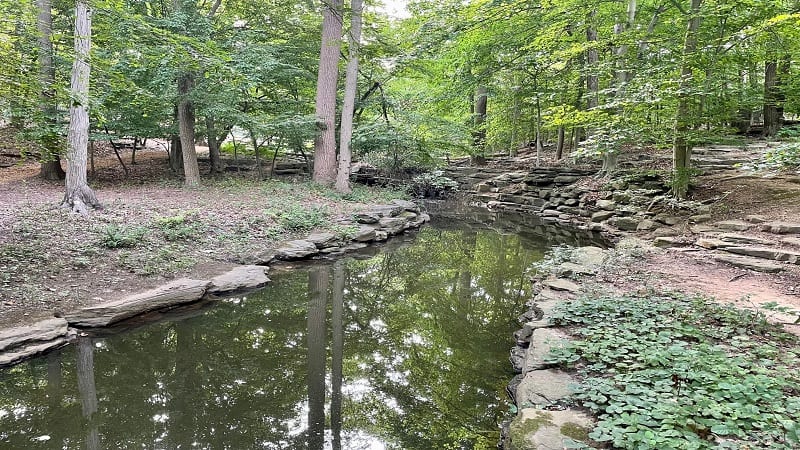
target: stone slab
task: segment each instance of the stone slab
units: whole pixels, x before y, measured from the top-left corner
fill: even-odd
[[[581,290],[580,286],[573,282],[569,280],[561,278],[558,278],[550,280],[544,280],[543,285],[555,291],[564,291],[572,293],[576,293]]]
[[[800,264],[800,252],[788,250],[782,250],[769,247],[729,247],[722,249],[727,252],[757,258],[788,262],[794,264]]]
[[[535,370],[539,370],[551,368],[554,364],[546,361],[546,358],[553,349],[564,347],[568,342],[568,337],[560,330],[553,328],[538,328],[533,331],[530,341],[530,345],[525,354],[522,373],[526,373]]]
[[[724,221],[716,223],[715,227],[721,230],[736,231],[745,231],[750,229],[754,225],[751,223],[739,220],[731,220],[729,221]]]
[[[588,434],[594,427],[592,419],[586,413],[571,410],[555,411],[545,411],[531,408],[527,408],[520,411],[517,417],[512,421],[509,431],[509,443],[508,448],[515,450],[562,450],[566,448],[576,448],[569,445],[575,441],[589,444]]]
[[[219,276],[212,278],[211,285],[208,289],[207,293],[212,294],[220,294],[259,288],[268,284],[270,280],[266,274],[268,268],[256,265],[249,265],[247,266],[239,266]]]
[[[197,301],[203,298],[211,282],[182,278],[174,281],[158,288],[128,297],[123,299],[83,308],[70,314],[65,317],[70,326],[79,327],[104,327],[146,312],[168,308]]]
[[[752,258],[744,256],[728,255],[717,255],[713,258],[717,261],[725,263],[732,266],[766,273],[777,273],[786,270],[782,265],[761,259],[757,258]]]
[[[376,231],[374,227],[368,226],[361,226],[354,234],[353,241],[358,242],[370,242],[376,239]]]
[[[16,347],[8,351],[0,353],[0,367],[9,366],[59,347],[66,345],[68,341],[68,337],[61,337],[48,341],[29,344],[20,347]]]
[[[332,233],[326,232],[319,232],[317,233],[313,233],[307,236],[305,240],[311,242],[316,245],[317,248],[320,249],[337,246],[340,240],[338,236]]]
[[[39,343],[49,341],[66,336],[68,332],[68,324],[66,320],[62,318],[53,318],[37,322],[31,325],[24,326],[7,329],[0,331],[0,352],[4,352],[11,349],[32,343]]]
[[[319,252],[317,246],[312,242],[305,240],[295,240],[286,242],[277,248],[277,252],[276,257],[277,259],[289,261],[303,259],[309,256],[315,255]]]
[[[723,241],[733,243],[749,244],[766,245],[770,245],[774,243],[767,239],[760,238],[755,236],[751,236],[736,234],[724,234],[718,237]]]
[[[606,251],[600,247],[588,246],[579,247],[572,250],[570,256],[570,261],[580,265],[592,268],[597,268],[603,264],[607,255]]]
[[[761,230],[769,232],[776,234],[800,234],[800,223],[780,222],[769,222],[761,225]]]
[[[408,217],[400,216],[394,217],[386,217],[382,218],[379,222],[380,228],[385,231],[390,235],[394,235],[398,234],[404,230],[409,221]]]
[[[567,397],[572,393],[569,386],[575,382],[570,375],[560,370],[552,369],[538,370],[526,373],[517,388],[516,395],[516,404],[519,409],[534,407],[545,407],[557,402]]]

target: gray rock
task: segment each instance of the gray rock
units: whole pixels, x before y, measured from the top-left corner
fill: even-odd
[[[382,242],[387,240],[389,236],[387,232],[385,231],[380,230],[376,230],[375,233],[375,237],[374,241],[378,242]]]
[[[680,218],[681,217],[672,216],[664,214],[659,214],[653,219],[659,222],[669,226],[673,226],[683,222],[684,219]]]
[[[357,223],[362,224],[374,224],[378,223],[381,217],[382,217],[380,213],[366,211],[364,212],[360,212],[355,214],[355,219]]]
[[[353,237],[353,241],[360,242],[370,242],[376,239],[376,232],[375,228],[368,226],[361,226],[359,230],[355,232]]]
[[[128,297],[123,299],[87,307],[66,315],[66,319],[70,326],[79,327],[104,327],[129,318],[148,312],[194,302],[203,298],[211,282],[182,278],[174,281],[158,288]]]
[[[38,342],[26,344],[18,347],[15,347],[4,352],[0,353],[0,367],[9,366],[67,344],[69,338],[65,337],[60,337],[44,342]]]
[[[406,211],[417,213],[420,211],[419,207],[413,202],[406,200],[399,199],[395,199],[390,202],[393,206],[394,205],[398,206],[402,208]]]
[[[800,223],[778,222],[769,222],[761,225],[761,229],[775,234],[800,234]]]
[[[562,176],[557,176],[553,179],[553,183],[556,184],[570,184],[575,182],[579,180],[581,178],[576,176],[560,175]]]
[[[595,274],[592,268],[582,265],[571,262],[565,262],[556,267],[555,271],[557,275],[564,276],[587,275]]]
[[[598,222],[602,222],[611,218],[615,216],[617,214],[613,211],[598,211],[600,212],[593,213],[591,216],[591,221],[596,223]]]
[[[270,264],[276,257],[278,253],[276,249],[267,249],[267,250],[257,253],[246,256],[240,260],[241,262],[248,265],[258,265],[265,266]]]
[[[621,204],[626,204],[631,202],[632,196],[629,194],[625,192],[614,192],[612,196],[613,201],[614,201]]]
[[[732,220],[726,221],[719,222],[715,224],[716,228],[723,230],[736,231],[744,231],[748,230],[753,226],[750,223],[738,220]]]
[[[781,250],[768,247],[728,247],[723,249],[730,253],[759,258],[788,262],[794,264],[800,264],[800,252],[788,250]]]
[[[715,255],[714,260],[726,263],[735,267],[768,273],[777,273],[783,271],[785,268],[781,265],[761,259],[742,256],[728,255]]]
[[[319,252],[317,246],[312,242],[305,240],[295,240],[283,243],[277,250],[276,258],[282,260],[296,260],[305,258],[316,254]]]
[[[13,348],[33,343],[42,343],[67,336],[68,328],[68,324],[66,320],[62,318],[53,318],[37,322],[31,325],[24,326],[7,329],[0,331],[0,352],[4,352]]]
[[[525,408],[520,411],[509,427],[509,443],[504,447],[516,450],[562,450],[566,448],[584,448],[572,446],[572,442],[580,442],[588,447],[589,441],[588,434],[594,427],[592,419],[583,412],[570,410],[554,411],[547,411],[531,408]]]
[[[610,220],[609,223],[614,226],[623,231],[636,231],[640,222],[641,221],[637,219],[632,217],[617,217]]]
[[[657,228],[658,224],[654,221],[649,219],[646,219],[641,221],[637,227],[637,231],[651,231]]]
[[[338,236],[332,233],[324,232],[318,233],[313,233],[308,236],[305,240],[313,243],[317,248],[321,249],[329,247],[337,246],[340,240]]]
[[[569,280],[561,278],[550,280],[544,280],[543,285],[555,291],[564,291],[572,293],[576,293],[580,291],[580,286],[573,282]]]
[[[699,238],[695,243],[697,246],[712,250],[714,249],[734,246],[734,244],[717,239],[709,238]]]
[[[533,331],[529,348],[525,352],[525,356],[523,370],[523,374],[533,370],[539,370],[553,367],[555,364],[548,361],[548,356],[552,350],[566,346],[568,342],[567,336],[560,330],[553,328],[538,328]]]
[[[749,215],[745,217],[745,220],[751,223],[756,224],[760,224],[764,223],[768,221],[765,217],[757,215]]]
[[[550,369],[548,370],[538,370],[529,372],[524,375],[522,382],[518,385],[516,393],[516,404],[518,408],[545,407],[565,398],[571,394],[569,387],[574,381],[567,373],[559,370]]]
[[[680,247],[684,247],[688,245],[688,243],[677,237],[662,236],[654,239],[653,244],[656,247],[663,248]]]
[[[584,246],[572,250],[570,257],[571,261],[577,264],[591,268],[596,268],[603,265],[604,262],[607,255],[606,251],[599,247],[589,246]]]
[[[270,280],[266,274],[267,268],[263,266],[251,265],[247,266],[239,266],[224,274],[212,278],[211,285],[208,289],[207,293],[212,294],[219,294],[245,290],[255,289],[266,285]]]
[[[406,227],[408,220],[406,217],[399,216],[397,217],[385,217],[381,219],[379,223],[382,230],[386,231],[390,235],[395,235],[401,233]]]
[[[747,244],[768,245],[773,244],[773,242],[769,240],[760,238],[754,236],[750,236],[735,234],[724,234],[720,236],[721,240],[726,242],[733,243]]]
[[[800,238],[793,237],[790,237],[781,239],[782,243],[791,245],[796,246],[800,246]]]
[[[485,193],[490,192],[492,188],[493,187],[486,183],[480,183],[476,185],[475,190],[478,193]]]
[[[706,223],[711,221],[712,220],[712,216],[708,214],[698,214],[700,215],[696,215],[689,217],[689,221],[693,223]]]
[[[614,211],[617,205],[616,202],[607,200],[597,200],[596,203],[597,208],[608,211]]]
[[[365,248],[368,247],[368,244],[363,242],[353,242],[342,248],[342,251],[347,252],[360,250]]]

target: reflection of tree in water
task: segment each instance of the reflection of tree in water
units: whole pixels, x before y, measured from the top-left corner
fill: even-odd
[[[221,304],[203,314],[155,324],[110,338],[95,338],[44,359],[32,361],[0,374],[0,409],[11,411],[16,403],[26,406],[25,415],[0,417],[0,447],[28,448],[77,448],[95,442],[105,448],[130,448],[147,446],[218,448],[323,448],[323,438],[333,450],[360,448],[358,443],[377,438],[391,448],[485,447],[496,444],[496,416],[505,408],[503,388],[510,374],[504,369],[515,310],[528,298],[523,271],[541,252],[523,247],[518,237],[480,231],[463,232],[425,229],[414,245],[364,261],[341,262],[277,276],[264,292]],[[52,441],[32,444],[31,437],[49,435]],[[324,374],[330,357],[330,378]],[[329,313],[332,338],[327,334]]]

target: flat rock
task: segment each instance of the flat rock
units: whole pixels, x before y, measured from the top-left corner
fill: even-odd
[[[571,444],[575,442],[589,443],[588,434],[594,427],[592,419],[586,413],[571,410],[555,411],[547,411],[531,408],[526,408],[521,410],[516,418],[510,423],[509,436],[510,443],[507,447],[516,450],[562,450],[566,448],[578,448]]]
[[[379,222],[381,229],[385,231],[390,235],[395,235],[401,233],[405,229],[408,222],[408,217],[398,216],[396,217],[386,217],[382,218]]]
[[[406,211],[417,213],[420,211],[418,205],[413,202],[406,200],[399,199],[395,199],[390,202],[393,206],[394,205],[398,206],[402,208]]]
[[[246,266],[239,266],[224,274],[212,278],[210,287],[207,292],[211,294],[218,294],[259,288],[267,284],[270,280],[266,274],[267,268],[263,266],[252,265]]]
[[[787,238],[780,239],[782,243],[796,246],[800,246],[800,238],[794,237],[787,237]]]
[[[783,250],[767,247],[728,247],[723,250],[732,253],[741,255],[778,261],[783,261],[795,264],[800,263],[800,252],[787,250]]]
[[[678,236],[680,233],[676,230],[672,228],[662,227],[656,229],[652,232],[652,236],[656,238],[659,237],[671,237]]]
[[[758,215],[749,215],[745,217],[745,220],[751,223],[757,224],[761,224],[766,222],[768,221],[765,217]]]
[[[660,236],[654,239],[653,244],[655,247],[664,248],[680,247],[684,247],[689,244],[679,237]]]
[[[695,245],[708,249],[714,249],[735,246],[735,244],[718,239],[710,238],[699,238],[695,243]]]
[[[599,247],[591,246],[585,246],[573,249],[570,254],[570,261],[577,264],[591,268],[597,268],[603,264],[607,255],[605,250]]]
[[[556,279],[548,280],[543,281],[543,285],[555,291],[564,291],[572,293],[576,293],[580,291],[580,286],[573,282],[569,280],[561,278]]]
[[[774,243],[767,239],[760,238],[755,236],[751,236],[735,234],[724,234],[718,237],[720,240],[731,243],[753,244],[764,245],[769,245]]]
[[[616,215],[617,214],[613,211],[600,211],[593,213],[591,216],[591,221],[594,222],[601,222],[607,220]]]
[[[66,345],[68,341],[68,337],[59,337],[48,341],[32,343],[11,349],[7,351],[0,353],[0,367],[9,366],[56,348]]]
[[[4,352],[13,348],[32,343],[40,343],[67,336],[68,330],[68,325],[67,320],[60,318],[53,318],[37,322],[31,325],[29,325],[2,330],[0,330],[0,352]]]
[[[781,265],[761,259],[743,256],[729,255],[721,255],[715,255],[714,260],[725,263],[735,267],[742,268],[765,273],[777,273],[783,271],[785,268]]]
[[[737,220],[732,220],[728,221],[716,222],[715,226],[717,229],[733,231],[745,231],[750,229],[754,225],[745,221]]]
[[[651,231],[657,228],[658,224],[654,221],[649,219],[646,219],[641,221],[637,227],[637,231]]]
[[[537,370],[526,373],[522,381],[517,388],[516,395],[516,404],[519,409],[528,408],[537,406],[544,407],[552,404],[567,397],[571,394],[569,387],[574,381],[567,373],[560,370],[552,369],[546,370]]]
[[[168,308],[197,301],[203,298],[211,282],[182,278],[155,289],[118,300],[87,307],[66,315],[66,319],[70,326],[81,327],[104,327],[146,312]]]
[[[663,214],[656,216],[654,220],[669,226],[673,226],[678,224],[684,221],[684,219],[680,217]]]
[[[563,276],[588,275],[594,274],[595,270],[591,267],[571,262],[565,262],[556,267],[555,271],[558,275]]]
[[[531,337],[530,346],[525,352],[524,363],[522,369],[522,373],[526,373],[533,370],[538,370],[551,368],[555,365],[547,361],[547,357],[553,349],[564,347],[568,342],[568,337],[561,331],[554,328],[539,328],[534,330]]]
[[[616,208],[617,204],[615,201],[609,200],[597,200],[596,203],[597,208],[607,211],[612,211]]]
[[[317,248],[321,249],[329,247],[337,246],[340,240],[338,236],[332,233],[326,232],[320,232],[318,233],[313,233],[307,236],[305,240],[314,243]]]
[[[378,213],[367,211],[363,211],[355,214],[354,216],[357,223],[362,224],[377,224],[382,216]]]
[[[639,225],[640,221],[632,217],[616,217],[609,221],[612,225],[623,231],[636,231]]]
[[[761,230],[777,234],[800,234],[800,223],[778,222],[769,222],[761,225]]]
[[[277,250],[276,258],[283,260],[294,260],[303,259],[307,257],[318,253],[318,247],[313,243],[306,240],[295,240],[283,243]]]

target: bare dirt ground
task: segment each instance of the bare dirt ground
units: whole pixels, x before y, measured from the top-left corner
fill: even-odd
[[[89,179],[105,208],[84,218],[59,207],[64,188],[62,182],[47,182],[38,178],[39,163],[22,163],[0,168],[0,328],[29,322],[90,304],[117,299],[158,286],[166,280],[182,276],[201,277],[214,276],[281,241],[316,228],[345,233],[336,222],[371,203],[386,201],[400,193],[359,188],[346,199],[330,190],[316,187],[302,180],[286,179],[257,182],[254,170],[217,177],[204,176],[202,188],[184,189],[181,179],[169,171],[166,151],[154,147],[138,152],[136,165],[130,165],[130,152],[123,155],[131,172],[126,177],[112,151],[100,151],[96,158],[96,173]],[[291,214],[291,227],[280,218]],[[201,173],[207,173],[207,168],[201,162]]]

